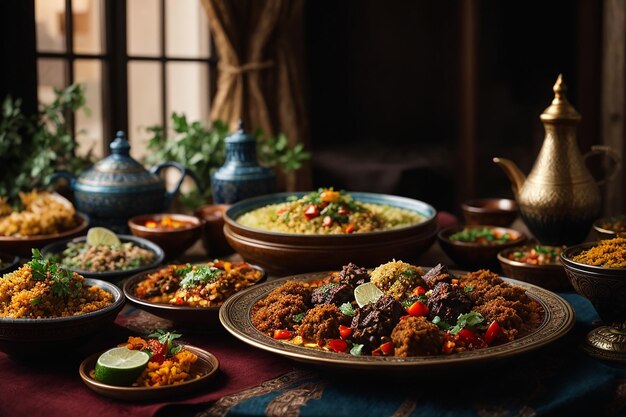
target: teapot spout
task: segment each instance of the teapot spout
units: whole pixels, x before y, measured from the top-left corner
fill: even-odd
[[[510,160],[504,158],[494,157],[492,160],[502,168],[512,184],[512,188],[516,198],[518,197],[518,194],[526,179],[525,175],[521,172],[515,163]]]

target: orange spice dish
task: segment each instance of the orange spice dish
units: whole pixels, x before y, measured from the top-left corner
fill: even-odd
[[[170,216],[166,215],[159,219],[152,219],[145,222],[144,226],[148,228],[159,229],[179,229],[188,228],[194,226],[194,223],[181,220],[177,220]]]

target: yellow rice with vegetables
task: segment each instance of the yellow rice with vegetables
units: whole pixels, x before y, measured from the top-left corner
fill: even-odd
[[[301,198],[282,203],[269,205],[250,211],[237,218],[238,223],[245,226],[275,232],[295,234],[339,234],[362,233],[380,231],[422,223],[426,218],[419,213],[396,207],[355,201],[350,194],[330,188],[320,189]]]
[[[75,210],[71,203],[59,196],[46,192],[33,191],[29,193],[20,193],[20,199],[23,207],[23,211],[14,211],[5,197],[0,199],[0,236],[24,237],[38,235],[48,235],[62,232],[76,227]]]

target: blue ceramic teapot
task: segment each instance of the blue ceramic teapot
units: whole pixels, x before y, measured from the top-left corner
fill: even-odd
[[[124,133],[119,131],[110,146],[110,155],[96,163],[78,177],[68,172],[62,171],[52,175],[51,182],[61,177],[66,178],[73,192],[75,205],[77,210],[88,215],[92,225],[100,225],[110,227],[117,230],[125,230],[127,219],[140,214],[161,212],[166,210],[172,198],[180,187],[188,171],[178,163],[170,162],[160,164],[148,170],[129,155],[130,147]],[[164,182],[158,175],[160,171],[167,167],[172,167],[180,171],[180,178],[172,191],[167,191]]]

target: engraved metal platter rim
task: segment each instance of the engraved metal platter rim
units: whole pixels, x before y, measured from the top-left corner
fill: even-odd
[[[447,355],[406,357],[361,356],[357,357],[349,354],[324,351],[290,344],[273,339],[256,329],[251,323],[250,314],[253,305],[272,290],[289,280],[304,281],[326,277],[329,272],[317,272],[291,276],[266,282],[242,291],[227,299],[220,309],[219,314],[220,321],[227,331],[244,342],[261,349],[287,357],[297,361],[343,368],[382,370],[415,370],[447,367],[454,364],[463,365],[506,358],[535,350],[557,340],[569,332],[575,323],[575,312],[570,304],[560,296],[550,291],[532,284],[508,278],[502,277],[505,282],[524,288],[529,296],[538,302],[545,311],[543,322],[532,333],[508,343],[477,350]]]

